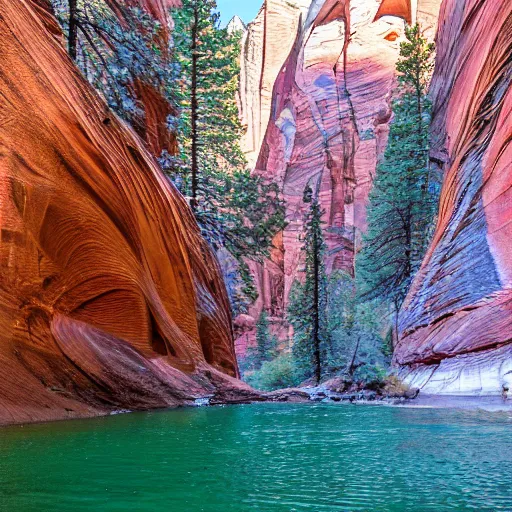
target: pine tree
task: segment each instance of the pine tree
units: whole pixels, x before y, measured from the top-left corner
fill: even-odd
[[[249,349],[247,356],[248,361],[247,362],[251,369],[260,369],[262,364],[272,360],[277,356],[278,342],[277,338],[270,333],[270,327],[268,319],[268,315],[266,311],[263,310],[256,324],[256,346]]]
[[[189,194],[191,206],[195,212],[209,196],[211,192],[209,182],[218,171],[241,170],[245,168],[246,162],[239,144],[243,131],[239,118],[236,100],[239,72],[240,36],[219,27],[219,15],[216,11],[216,0],[184,0],[181,8],[173,10],[173,18],[175,22],[174,39],[174,60],[179,68],[179,73],[174,88],[174,95],[178,100],[180,111],[177,122],[181,152],[181,172],[186,183],[185,192]]]
[[[305,378],[313,377],[318,384],[326,370],[330,340],[328,331],[327,310],[327,278],[325,269],[324,258],[326,249],[322,229],[322,211],[316,195],[315,197],[309,186],[304,193],[304,203],[311,204],[305,220],[305,231],[303,251],[305,256],[305,276],[303,284],[296,282],[292,290],[288,312],[288,318],[294,329],[294,335],[293,354],[300,370]]]
[[[397,312],[402,304],[413,277],[419,267],[428,245],[436,209],[438,194],[437,184],[433,183],[429,174],[429,147],[428,134],[430,107],[427,96],[428,82],[432,67],[433,46],[423,37],[419,25],[406,28],[407,41],[401,43],[400,56],[396,69],[400,72],[398,98],[393,102],[394,119],[391,125],[388,144],[382,161],[378,166],[370,197],[368,211],[368,230],[363,239],[363,246],[357,258],[357,271],[361,296],[365,299],[380,299],[392,304]]]
[[[262,261],[267,254],[275,234],[284,227],[284,207],[276,185],[250,173],[246,168],[246,161],[239,143],[243,131],[239,118],[237,99],[239,80],[240,35],[221,28],[215,0],[184,0],[182,7],[173,11],[175,23],[173,56],[178,72],[178,79],[172,86],[171,95],[178,99],[179,117],[168,120],[178,133],[180,156],[177,160],[165,155],[161,160],[163,167],[180,190],[188,197],[204,236],[215,250],[226,248],[238,263],[238,277],[245,285],[232,303],[235,315],[241,312],[258,296],[245,259]]]

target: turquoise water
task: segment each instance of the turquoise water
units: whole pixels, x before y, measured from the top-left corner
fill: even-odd
[[[256,405],[182,410],[0,429],[0,510],[11,512],[149,511],[226,512],[263,511],[281,512],[330,511],[431,511],[472,510],[483,511],[512,510],[512,419],[509,413],[497,413],[318,404],[262,404]]]

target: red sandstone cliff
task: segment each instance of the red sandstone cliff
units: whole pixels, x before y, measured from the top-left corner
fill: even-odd
[[[283,0],[267,0],[255,21],[249,26],[244,45],[242,68],[242,118],[248,126],[244,147],[256,171],[279,183],[286,204],[288,227],[276,239],[272,258],[263,266],[251,265],[261,297],[246,317],[239,319],[238,351],[243,354],[247,343],[254,343],[252,326],[263,309],[267,310],[281,339],[287,339],[288,328],[284,318],[291,286],[300,274],[303,221],[306,207],[302,202],[304,189],[308,184],[319,189],[322,207],[325,211],[325,236],[329,250],[327,269],[353,270],[355,248],[366,223],[366,203],[378,160],[385,150],[392,113],[390,107],[392,91],[395,85],[395,67],[405,23],[399,16],[413,22],[418,14],[424,28],[433,31],[438,0],[425,1],[411,9],[407,2],[372,0],[333,0],[290,2]]]
[[[202,238],[187,204],[162,175],[138,137],[108,110],[80,74],[55,36],[57,27],[41,0],[0,0],[0,424],[102,414],[113,410],[170,406],[190,402],[194,397],[240,389],[241,384],[233,378],[238,372],[233,348],[228,301],[216,262]]]
[[[444,182],[436,234],[422,268],[413,285],[400,317],[401,340],[395,352],[395,362],[406,366],[404,372],[415,386],[424,386],[425,392],[446,393],[500,393],[503,386],[512,386],[512,52],[512,3],[508,1],[444,0],[440,15],[436,67],[431,88],[434,110],[432,160],[444,170]]]

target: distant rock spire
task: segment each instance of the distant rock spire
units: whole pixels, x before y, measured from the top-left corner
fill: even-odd
[[[246,25],[241,19],[238,15],[235,15],[230,21],[227,25],[227,29],[228,33],[241,32],[245,33],[247,29]]]

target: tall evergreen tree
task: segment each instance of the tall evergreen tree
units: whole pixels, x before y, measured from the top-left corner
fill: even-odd
[[[187,190],[192,208],[197,210],[202,202],[208,199],[209,190],[208,181],[217,170],[244,169],[246,162],[239,143],[243,130],[239,120],[237,100],[239,73],[240,35],[221,28],[215,0],[184,0],[182,7],[173,11],[173,18],[175,22],[174,41],[174,58],[180,69],[174,91],[179,103],[180,110],[179,125],[179,138],[181,145],[184,177],[188,183]]]
[[[304,195],[304,202],[310,205],[305,221],[305,231],[303,251],[305,258],[305,276],[303,284],[296,282],[292,290],[288,312],[288,318],[294,329],[294,337],[293,352],[298,367],[306,378],[313,377],[318,384],[326,368],[330,341],[328,329],[327,308],[327,278],[325,268],[324,259],[326,248],[323,236],[322,223],[322,211],[317,197],[308,186]]]
[[[368,230],[363,239],[363,246],[357,258],[357,269],[360,293],[364,299],[380,299],[392,303],[397,312],[426,251],[435,214],[438,196],[438,187],[431,179],[429,169],[429,148],[428,133],[430,109],[427,92],[432,65],[433,45],[422,36],[419,25],[405,28],[407,41],[401,43],[400,58],[396,68],[400,74],[398,96],[393,105],[394,119],[391,125],[388,144],[382,161],[378,166],[368,207]]]
[[[239,80],[240,34],[220,28],[215,0],[184,0],[182,7],[173,11],[175,23],[173,57],[178,71],[177,80],[172,86],[172,95],[178,99],[179,115],[169,121],[177,131],[180,148],[179,159],[174,159],[165,154],[161,160],[164,168],[183,193],[190,198],[190,203],[204,235],[216,251],[225,247],[238,263],[238,275],[245,285],[234,301],[234,313],[239,313],[257,297],[245,259],[262,261],[268,253],[273,237],[284,225],[284,209],[277,186],[251,174],[246,168],[246,161],[239,143],[243,131],[239,118],[237,99]]]

